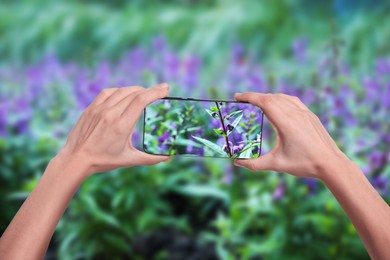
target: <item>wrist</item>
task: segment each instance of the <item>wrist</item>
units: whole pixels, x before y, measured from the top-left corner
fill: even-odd
[[[92,174],[91,168],[91,164],[89,159],[81,154],[73,153],[67,151],[63,149],[51,160],[50,164],[61,171],[66,173],[69,177],[74,178],[82,182],[84,180]]]
[[[351,168],[354,168],[358,166],[352,161],[344,154],[341,151],[339,154],[335,154],[331,156],[326,159],[322,159],[323,163],[319,164],[318,168],[319,172],[319,179],[327,185],[334,180],[339,179],[343,177],[346,177],[350,171]]]

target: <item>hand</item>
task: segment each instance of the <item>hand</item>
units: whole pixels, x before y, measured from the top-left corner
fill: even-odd
[[[150,165],[169,160],[169,156],[160,156],[147,154],[134,148],[131,142],[131,138],[136,124],[145,106],[160,98],[166,97],[169,91],[169,85],[164,83],[157,86],[147,89],[137,86],[133,87],[113,88],[104,89],[84,112],[77,123],[72,130],[64,147],[58,156],[66,158],[66,161],[73,160],[78,160],[77,164],[81,163],[85,164],[87,175],[97,172],[108,171],[118,168],[123,167],[146,165]]]
[[[346,156],[341,152],[321,123],[318,117],[314,114],[296,97],[283,94],[266,94],[252,93],[248,92],[243,94],[236,94],[235,97],[237,101],[245,101],[255,105],[261,108],[271,123],[276,133],[276,142],[274,148],[267,154],[255,159],[245,160],[239,159],[235,160],[235,165],[245,167],[253,171],[270,170],[289,173],[296,176],[305,177],[312,177],[322,179],[322,169],[331,163],[341,162],[341,160],[348,160]]]

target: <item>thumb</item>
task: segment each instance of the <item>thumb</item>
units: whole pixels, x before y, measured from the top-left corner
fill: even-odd
[[[133,164],[135,163],[136,165],[141,166],[150,165],[154,165],[161,162],[166,162],[171,160],[171,157],[169,156],[158,155],[154,155],[142,152],[138,150],[137,150],[132,159],[131,160]]]
[[[255,159],[235,159],[234,161],[234,165],[239,167],[243,167],[248,169],[252,171],[259,171],[274,170],[275,168],[275,162],[273,154],[269,153],[265,155]]]

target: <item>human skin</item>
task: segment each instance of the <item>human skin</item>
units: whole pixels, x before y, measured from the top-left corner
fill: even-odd
[[[300,177],[309,177],[321,180],[333,194],[340,204],[355,227],[369,254],[372,259],[390,259],[390,208],[369,182],[359,167],[346,156],[337,146],[321,123],[318,117],[314,114],[296,97],[280,94],[239,93],[235,95],[236,100],[251,103],[261,108],[271,123],[276,133],[275,147],[267,154],[256,159],[244,160],[238,159],[233,163],[237,166],[245,167],[253,171],[269,170],[288,173]]]
[[[0,239],[0,259],[43,259],[49,243],[55,229],[69,202],[78,188],[85,179],[94,173],[108,171],[118,168],[142,165],[151,165],[169,160],[170,157],[146,154],[134,148],[131,143],[131,137],[136,123],[146,105],[160,98],[167,96],[169,89],[168,84],[161,84],[155,87],[147,89],[140,87],[113,88],[103,90],[84,112],[72,130],[64,147],[50,162],[41,179],[17,213]]]
[[[170,160],[170,157],[145,154],[135,149],[130,142],[134,127],[145,106],[159,98],[167,96],[169,88],[166,83],[149,89],[134,87],[104,90],[85,111],[71,132],[64,147],[56,157],[52,159],[38,184],[22,206],[0,239],[0,259],[42,259],[58,222],[75,192],[84,180],[94,173],[113,170],[117,168],[141,165],[150,165]],[[271,170],[289,173],[301,177],[310,177],[322,180],[335,196],[355,226],[372,259],[390,259],[388,247],[390,243],[390,211],[388,206],[370,184],[358,167],[343,154],[326,131],[317,117],[303,104],[296,98],[281,94],[268,94],[246,93],[236,95],[236,100],[249,102],[262,108],[276,131],[276,144],[271,152],[259,158],[250,160],[235,160],[235,165],[249,168],[254,171]]]

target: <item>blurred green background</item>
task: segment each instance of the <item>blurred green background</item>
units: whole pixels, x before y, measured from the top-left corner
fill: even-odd
[[[342,150],[361,167],[370,181],[389,204],[390,81],[390,2],[383,0],[349,0],[317,1],[301,0],[247,1],[219,0],[126,1],[120,0],[58,1],[28,0],[24,1],[1,1],[0,7],[0,229],[2,233],[22,203],[37,183],[48,162],[61,148],[69,131],[82,111],[103,88],[133,85],[151,86],[162,81],[170,82],[172,96],[232,99],[234,92],[253,91],[270,93],[281,92],[298,96],[316,113]],[[57,228],[47,254],[46,259],[236,259],[368,259],[367,254],[354,228],[330,192],[319,182],[273,172],[251,172],[233,167],[228,159],[196,159],[177,157],[172,162],[152,167],[139,167],[91,176],[80,188]],[[272,147],[274,134],[265,120],[264,146],[266,154]],[[133,138],[139,142],[142,125]]]

